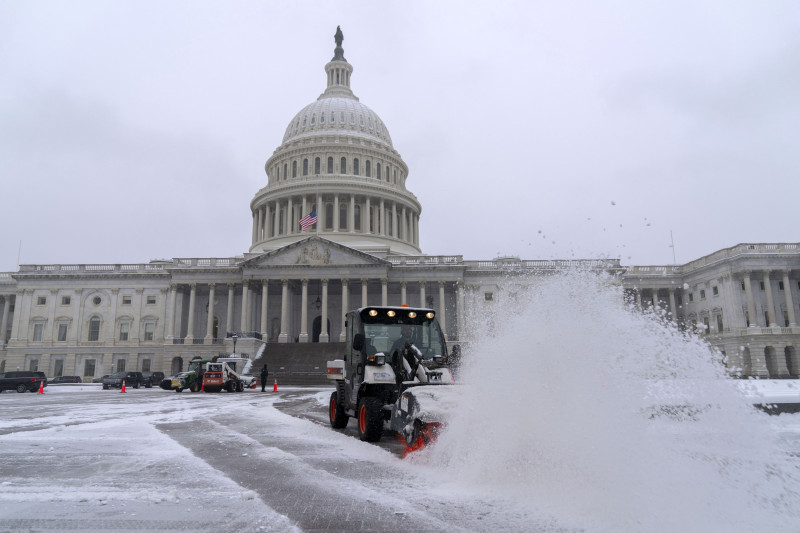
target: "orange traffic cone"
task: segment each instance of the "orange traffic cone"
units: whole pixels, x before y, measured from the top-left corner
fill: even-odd
[[[42,394],[44,393],[43,386],[43,381],[40,381],[40,386],[38,392],[38,394]]]
[[[121,393],[125,393],[126,392],[125,381],[126,380],[123,380],[121,389]]]
[[[274,381],[274,386],[273,391],[278,391],[277,377]]]
[[[201,387],[200,392],[205,392],[204,389],[204,382],[205,381],[201,380]]]

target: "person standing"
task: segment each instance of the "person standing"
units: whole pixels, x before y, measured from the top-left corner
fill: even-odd
[[[267,364],[264,364],[261,371],[260,375],[261,383],[261,392],[265,392],[266,383],[268,378],[268,371]]]

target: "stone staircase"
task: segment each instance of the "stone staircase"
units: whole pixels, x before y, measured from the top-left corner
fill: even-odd
[[[261,357],[254,361],[251,373],[258,376],[264,361],[268,366],[269,373],[268,387],[272,388],[277,377],[278,386],[287,385],[303,385],[322,386],[329,385],[333,388],[333,382],[327,379],[326,375],[327,361],[343,357],[345,350],[345,343],[293,343],[287,344],[269,343],[266,347]]]

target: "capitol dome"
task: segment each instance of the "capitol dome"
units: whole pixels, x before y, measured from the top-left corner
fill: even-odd
[[[337,31],[334,58],[325,65],[327,88],[316,100],[296,113],[287,126],[281,144],[264,165],[269,182],[251,200],[253,231],[250,252],[257,253],[275,250],[314,234],[358,250],[381,256],[419,254],[419,217],[422,205],[406,187],[408,168],[394,147],[387,127],[378,114],[359,101],[349,86],[353,68],[344,57],[341,32]]]

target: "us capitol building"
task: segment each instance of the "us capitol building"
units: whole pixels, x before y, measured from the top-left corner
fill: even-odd
[[[21,265],[18,272],[0,273],[0,372],[17,369],[44,371],[48,377],[79,374],[85,381],[119,370],[164,371],[168,376],[186,368],[194,357],[208,358],[231,350],[235,334],[241,351],[254,354],[263,341],[277,349],[283,344],[344,342],[344,313],[359,306],[407,304],[434,308],[450,344],[469,340],[465,324],[469,313],[507,304],[539,275],[579,267],[615,274],[631,303],[645,310],[659,307],[669,319],[706,337],[710,344],[725,353],[731,373],[770,378],[797,377],[800,372],[798,312],[800,297],[800,251],[797,244],[738,244],[679,266],[622,266],[618,260],[522,260],[516,257],[464,261],[461,255],[423,255],[419,246],[421,203],[407,187],[409,168],[394,147],[387,126],[375,112],[359,101],[351,89],[352,66],[344,57],[341,31],[337,29],[334,58],[325,65],[326,89],[316,100],[299,111],[289,122],[280,145],[266,162],[267,184],[252,198],[251,248],[241,256],[222,258],[182,258],[138,264],[71,264]]]

